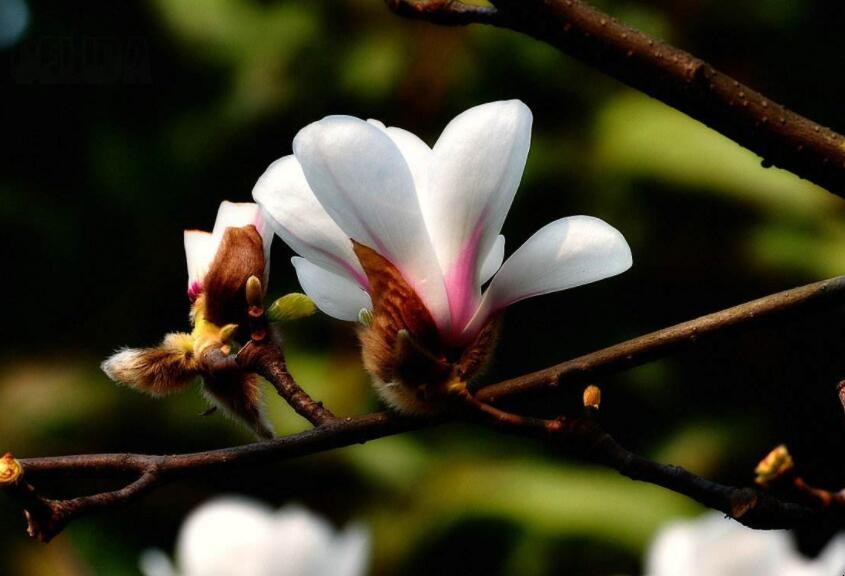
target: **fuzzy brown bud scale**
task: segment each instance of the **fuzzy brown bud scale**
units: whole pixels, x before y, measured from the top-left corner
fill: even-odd
[[[239,228],[231,227],[226,230],[216,254],[203,281],[204,310],[205,318],[210,322],[218,326],[233,324],[239,325],[238,337],[246,337],[249,323],[247,300],[256,298],[255,287],[247,295],[247,288],[250,277],[263,278],[265,269],[263,241],[255,226],[249,225]],[[267,290],[259,284],[260,289]]]
[[[469,382],[485,368],[496,342],[498,323],[494,321],[487,324],[471,344],[459,347],[448,344],[441,336],[431,315],[416,293],[393,264],[369,247],[353,242],[355,252],[368,278],[373,306],[372,319],[359,329],[364,366],[375,379],[377,390],[386,401],[396,408],[406,412],[423,413],[437,411],[451,381]]]

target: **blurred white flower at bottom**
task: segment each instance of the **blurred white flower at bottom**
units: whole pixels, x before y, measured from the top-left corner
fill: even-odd
[[[843,576],[845,572],[845,533],[834,538],[816,559],[805,558],[797,550],[790,534],[784,531],[752,530],[718,513],[708,513],[694,520],[669,524],[660,531],[649,549],[646,565],[646,576]]]
[[[362,526],[350,526],[340,533],[321,518],[299,506],[288,506],[276,511],[258,502],[242,498],[227,497],[214,500],[199,507],[190,514],[180,529],[176,549],[176,567],[161,550],[149,550],[142,553],[140,567],[143,576],[361,576],[365,573],[369,548],[369,534]]]

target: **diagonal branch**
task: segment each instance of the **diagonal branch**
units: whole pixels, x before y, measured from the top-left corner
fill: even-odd
[[[5,470],[17,470],[18,474],[4,474],[4,462],[0,459],[0,482],[28,513],[31,533],[47,541],[76,517],[95,510],[120,505],[172,480],[224,469],[279,461],[321,452],[451,421],[462,414],[410,417],[388,412],[380,412],[352,418],[333,417],[327,411],[312,421],[318,426],[307,431],[281,438],[229,448],[181,455],[95,454],[13,460],[10,455]],[[490,422],[506,413],[488,403],[530,391],[553,390],[566,378],[581,379],[618,372],[665,355],[704,336],[712,337],[726,331],[814,307],[833,307],[845,302],[845,280],[843,276],[782,292],[662,330],[517,378],[482,388],[473,396]],[[603,436],[591,436],[588,457],[635,479],[651,482],[679,492],[727,513],[752,526],[791,526],[822,514],[813,508],[801,507],[775,500],[764,493],[745,488],[726,487],[698,477],[675,467],[652,463],[625,450],[614,441]],[[110,492],[61,501],[42,498],[29,483],[59,476],[129,476],[134,479],[123,488]],[[250,368],[268,376],[279,390],[279,374],[271,368],[278,358],[275,354],[257,354],[246,352],[241,362],[249,361]],[[303,393],[300,413],[306,414],[320,406]],[[239,365],[237,356],[221,356],[215,360],[223,366]],[[752,514],[741,513],[745,508],[758,510]],[[257,348],[270,344],[250,343]]]
[[[476,394],[479,399],[486,402],[495,402],[501,398],[533,391],[553,389],[565,380],[583,382],[642,365],[705,338],[721,334],[730,329],[742,327],[780,315],[788,313],[792,314],[816,307],[831,307],[845,302],[845,275],[784,291],[641,336],[625,342],[534,372],[482,388]]]
[[[687,114],[761,156],[763,165],[782,167],[845,198],[845,137],[792,111],[719,71],[705,61],[632,28],[579,0],[491,0],[495,8],[481,8],[448,0],[387,0],[389,7],[402,16],[448,25],[488,24],[520,32],[545,42],[597,69]]]

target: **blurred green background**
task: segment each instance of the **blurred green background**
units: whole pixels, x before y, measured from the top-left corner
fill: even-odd
[[[538,227],[560,216],[583,213],[603,218],[624,232],[634,252],[633,270],[598,284],[521,303],[507,313],[503,338],[486,381],[496,381],[749,299],[845,271],[845,202],[778,169],[763,169],[757,157],[686,117],[527,37],[486,27],[446,28],[400,20],[376,0],[234,0],[87,2],[0,0],[0,59],[4,72],[0,222],[6,263],[0,377],[0,448],[21,457],[107,451],[175,452],[207,449],[251,441],[246,430],[220,416],[200,417],[205,405],[197,390],[158,402],[108,382],[97,365],[118,346],[155,344],[165,332],[187,327],[182,229],[211,227],[220,200],[248,201],[253,183],[271,161],[288,153],[297,128],[330,113],[371,117],[412,130],[432,144],[448,119],[469,106],[496,99],[521,98],[534,112],[533,141],[525,176],[504,230],[510,253]],[[274,504],[298,501],[342,524],[354,518],[373,530],[372,574],[476,574],[511,576],[640,574],[642,552],[660,524],[701,511],[688,499],[585,465],[536,443],[499,436],[470,426],[449,426],[235,474],[169,485],[129,507],[77,521],[47,547],[26,539],[18,512],[0,495],[0,551],[6,575],[136,574],[138,552],[153,545],[170,552],[181,521],[191,508],[215,494],[237,490]],[[724,482],[748,483],[756,461],[778,442],[788,442],[806,478],[829,489],[845,486],[843,418],[833,387],[845,374],[842,310],[808,313],[701,344],[670,359],[607,379],[601,415],[605,424],[627,447]],[[845,130],[842,108],[845,6],[820,0],[604,0],[598,4],[616,17],[692,52],[792,108],[840,131]],[[306,389],[342,415],[361,414],[378,406],[360,366],[352,326],[317,316],[287,329],[289,366]],[[275,242],[270,292],[279,294],[298,289],[285,245]],[[270,415],[281,433],[306,428],[303,421],[268,394]],[[27,7],[30,18],[21,39],[5,41],[11,5]],[[524,402],[575,410],[580,389]],[[831,534],[821,527],[798,534],[803,552],[814,554]]]

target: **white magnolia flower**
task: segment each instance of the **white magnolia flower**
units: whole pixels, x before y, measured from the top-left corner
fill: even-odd
[[[673,523],[662,529],[651,546],[647,556],[646,575],[652,576],[841,576],[845,570],[845,535],[838,535],[816,559],[807,559],[796,550],[790,534],[784,531],[753,530],[725,517],[721,513],[711,512],[691,521]]]
[[[484,339],[483,353],[492,348],[493,337],[483,335],[501,309],[523,299],[585,284],[623,272],[631,266],[631,252],[621,233],[601,220],[586,215],[558,219],[540,229],[503,263],[505,238],[499,235],[522,175],[529,149],[532,114],[522,102],[514,100],[484,104],[467,110],[450,122],[433,148],[405,130],[347,116],[329,116],[302,129],[293,140],[294,154],[273,162],[254,187],[253,198],[272,215],[275,232],[300,255],[292,260],[303,289],[325,313],[342,320],[356,320],[362,309],[374,310],[378,338],[362,336],[366,365],[388,387],[403,379],[395,363],[384,369],[386,351],[394,352],[396,335],[405,329],[430,355],[454,366]],[[381,257],[400,274],[385,274]],[[374,252],[379,259],[354,246],[350,239]]]
[[[225,201],[220,204],[212,232],[196,230],[184,230],[184,242],[188,274],[188,294],[192,302],[202,293],[204,280],[221,246],[227,228],[242,228],[246,226],[254,226],[261,238],[263,244],[265,285],[269,271],[270,247],[273,235],[267,224],[259,205],[254,203],[236,203]]]
[[[188,516],[179,533],[176,548],[177,567],[173,566],[165,554],[157,550],[146,551],[141,558],[140,567],[144,576],[361,576],[365,573],[368,557],[369,535],[361,526],[352,526],[339,533],[322,519],[302,508],[295,506],[287,506],[276,512],[260,503],[245,499],[229,497],[217,499],[199,507]]]

